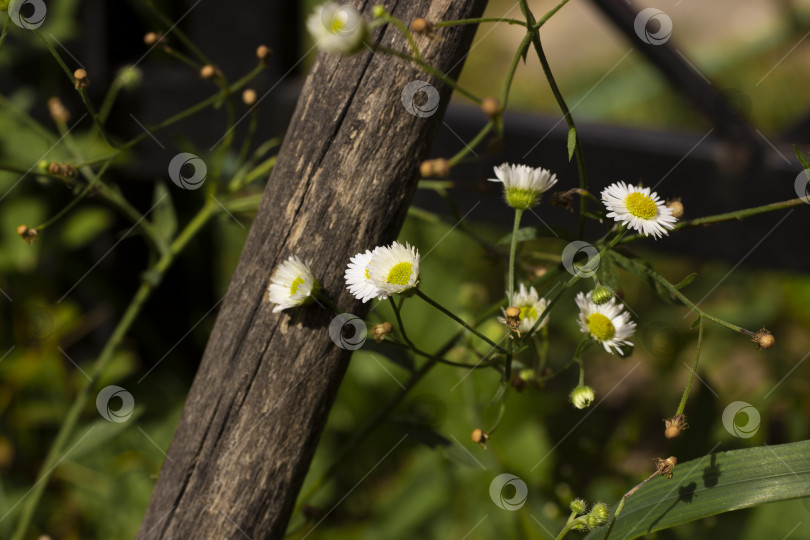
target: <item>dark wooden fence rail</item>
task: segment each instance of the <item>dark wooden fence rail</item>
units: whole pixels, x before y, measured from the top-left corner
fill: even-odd
[[[275,314],[264,296],[272,269],[292,253],[310,261],[326,292],[346,310],[362,316],[367,309],[346,292],[342,274],[350,255],[396,237],[416,185],[418,163],[428,152],[451,90],[407,63],[387,56],[364,53],[355,56],[319,55],[304,85],[279,157],[194,382],[138,538],[234,538],[243,533],[252,538],[283,538],[285,528],[351,352],[335,346],[328,334],[331,313],[317,305]],[[475,17],[482,13],[486,0],[387,1],[388,9],[406,21],[423,14],[435,19]],[[474,34],[471,26],[443,32],[441,40],[420,39],[425,58],[441,70],[457,76]],[[427,119],[408,114],[401,102],[402,88],[417,77],[432,82],[440,90],[442,109]],[[386,28],[375,31],[374,41],[389,47],[402,45],[397,30]],[[369,0],[365,6],[366,14],[376,2]]]

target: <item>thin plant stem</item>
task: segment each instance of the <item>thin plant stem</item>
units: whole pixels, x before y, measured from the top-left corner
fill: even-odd
[[[506,353],[507,351],[479,332],[469,324],[461,319],[449,310],[432,299],[419,289],[415,288],[414,290],[416,295],[440,311],[460,324],[466,329],[498,350],[503,353]]]
[[[515,274],[515,265],[517,242],[517,235],[520,225],[523,210],[519,209],[515,209],[515,213],[513,227],[510,249],[509,267],[508,270],[509,305],[514,306]]]
[[[464,147],[457,153],[448,160],[450,166],[452,167],[456,165],[476,147],[492,129],[494,125],[494,121],[489,121],[469,143],[466,143]]]
[[[394,296],[389,296],[388,299],[394,312],[398,326],[404,340],[410,348],[415,350],[416,348],[412,341],[408,337],[403,323],[401,318],[400,309],[393,297]]]
[[[52,217],[33,229],[40,231],[62,218],[95,187],[95,182],[88,182],[88,183],[79,194],[72,198],[72,200],[63,208]],[[96,175],[95,179],[100,179],[106,171],[111,162],[109,160],[99,171]]]
[[[403,21],[396,17],[390,14],[386,14],[384,18],[385,21],[390,23],[395,26],[406,39],[413,53],[414,57],[417,61],[423,61],[421,53],[410,31]]]
[[[675,416],[683,414],[690,390],[697,371],[700,355],[704,328],[702,315],[698,319],[699,330],[695,358],[691,369],[691,373],[680,402],[676,411]]]
[[[521,20],[508,18],[486,17],[476,18],[442,21],[433,23],[434,28],[450,27],[455,26],[471,24],[490,23],[506,23],[512,25],[518,25],[526,27],[527,26],[526,22]]]
[[[0,34],[0,50],[2,50],[2,47],[6,38],[11,20],[10,16],[5,18],[5,20],[3,24],[2,32]]]
[[[12,540],[24,540],[44,491],[67,443],[73,434],[82,411],[95,385],[112,359],[113,355],[154,289],[159,285],[160,280],[172,263],[176,256],[208,221],[217,209],[212,203],[207,203],[189,223],[173,243],[169,251],[165,253],[148,272],[157,278],[143,281],[88,374],[88,378],[84,379],[74,400],[41,467],[33,488],[26,499],[16,528]]]

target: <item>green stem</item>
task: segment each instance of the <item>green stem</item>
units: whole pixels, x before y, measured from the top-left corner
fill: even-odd
[[[794,199],[783,201],[731,212],[684,221],[677,223],[672,230],[673,232],[684,229],[728,221],[745,219],[760,214],[796,207],[806,203],[805,199],[801,198]],[[644,235],[637,234],[632,236],[625,238],[622,243],[626,243],[634,241],[644,237]]]
[[[426,62],[422,60],[396,50],[377,45],[373,48],[374,52],[379,52],[413,62],[419,66],[428,73],[438,78],[444,83],[474,102],[480,105],[483,100],[459,85],[452,79]]]
[[[576,512],[572,512],[563,528],[560,532],[556,538],[556,540],[562,540],[566,536],[568,532],[570,532],[572,526],[577,516]]]
[[[41,231],[64,216],[95,187],[93,182],[89,182],[82,190],[79,194],[72,198],[69,203],[52,217],[40,225],[34,228],[38,231]],[[98,172],[96,178],[101,178],[112,161],[108,161]]]
[[[527,26],[526,22],[517,19],[490,17],[483,17],[481,18],[475,18],[455,20],[443,21],[437,22],[433,24],[434,28],[450,27],[455,26],[471,24],[490,23],[506,23],[512,25],[518,25],[526,27]]]
[[[508,274],[509,278],[508,286],[509,288],[509,296],[508,300],[510,306],[514,306],[515,274],[515,263],[517,243],[517,236],[523,211],[522,209],[515,209],[515,214],[510,249],[510,254]]]
[[[403,323],[401,318],[400,309],[393,297],[394,296],[389,296],[388,299],[394,312],[398,326],[404,340],[410,348],[415,350],[416,348],[412,341],[408,337]]]
[[[194,235],[204,226],[215,211],[214,205],[207,203],[189,223],[173,243],[170,248],[147,273],[158,278],[143,281],[88,374],[88,378],[84,379],[76,397],[73,402],[42,465],[35,483],[23,507],[21,516],[14,533],[13,540],[23,540],[30,525],[43,493],[67,443],[71,437],[91,392],[111,360],[115,351],[138,315],[152,292],[159,284],[162,277],[177,255]]]
[[[704,328],[703,325],[703,318],[701,315],[698,320],[699,324],[699,328],[698,339],[695,356],[689,379],[678,407],[676,411],[675,416],[683,414],[690,390],[697,371],[700,355]]]
[[[103,124],[105,123],[111,111],[117,97],[120,91],[123,87],[123,84],[118,76],[113,81],[105,96],[98,113],[99,121]]]
[[[569,0],[562,0],[558,5],[548,12],[538,21],[532,26],[532,30],[538,30],[555,14],[566,4],[567,4]]]
[[[580,141],[572,115],[558,87],[543,49],[539,33],[539,29],[545,21],[565,4],[568,0],[565,0],[545,16],[541,23],[536,23],[534,17],[525,1],[520,4],[530,26],[536,27],[532,33],[532,42],[551,90],[563,114],[569,129],[575,132],[575,142],[574,153],[576,158],[579,177],[579,188],[587,191],[587,180],[584,156]],[[580,197],[578,238],[582,238],[584,233],[586,206],[586,198]]]
[[[3,25],[2,32],[1,34],[0,32],[0,50],[2,50],[2,47],[6,38],[11,20],[10,16],[6,18]]]
[[[412,51],[415,59],[422,62],[422,55],[408,27],[398,18],[390,14],[386,14],[384,20],[394,25],[407,40]]]
[[[469,143],[465,143],[464,147],[457,153],[448,160],[451,167],[455,166],[475,148],[493,128],[494,123],[491,119]]]
[[[506,353],[507,351],[479,332],[470,325],[461,319],[449,310],[436,302],[419,289],[415,288],[414,290],[416,295],[443,313],[457,322],[469,331],[478,337],[483,340],[502,353]]]

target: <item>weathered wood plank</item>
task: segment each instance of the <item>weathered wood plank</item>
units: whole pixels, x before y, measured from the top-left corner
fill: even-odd
[[[350,255],[396,237],[416,185],[418,163],[426,155],[447,103],[451,90],[406,62],[370,52],[349,57],[319,55],[303,89],[281,152],[206,350],[138,537],[143,538],[236,538],[243,532],[253,538],[281,538],[346,366],[350,353],[335,346],[327,333],[332,314],[316,305],[274,314],[264,295],[272,268],[294,253],[310,261],[325,290],[347,311],[363,316],[369,307],[354,300],[344,288],[343,271]],[[474,28],[464,27],[442,30],[437,38],[417,38],[426,58],[436,67],[456,77],[471,43]],[[487,0],[418,0],[385,2],[389,10],[407,22],[420,15],[432,20],[473,17],[481,14]],[[401,104],[402,88],[414,78],[429,81],[440,90],[441,106],[436,114],[425,119],[409,114]],[[393,28],[377,29],[373,39],[386,47],[404,48],[404,41]],[[362,4],[368,15],[375,0]]]

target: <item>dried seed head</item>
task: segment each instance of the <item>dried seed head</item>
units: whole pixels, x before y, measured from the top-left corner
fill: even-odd
[[[662,476],[665,476],[671,479],[673,475],[673,472],[678,460],[675,456],[671,456],[666,459],[656,458],[657,473]]]
[[[549,201],[552,205],[561,207],[567,210],[573,211],[573,192],[570,190],[566,191],[556,191],[552,193],[549,197]]]
[[[489,438],[488,434],[481,429],[477,428],[472,431],[471,436],[472,441],[482,446],[482,448],[486,450],[486,443]]]
[[[665,437],[668,439],[673,439],[679,436],[680,432],[688,428],[685,415],[679,414],[669,419],[665,419]]]
[[[513,306],[507,308],[505,313],[507,317],[513,318],[517,318],[519,319],[520,312],[520,308],[518,308]]]
[[[251,89],[246,89],[242,95],[242,99],[245,105],[251,106],[255,103],[257,98],[257,94],[255,90]]]
[[[424,177],[429,177],[433,176],[443,178],[449,176],[450,170],[450,166],[449,161],[443,158],[436,159],[423,161],[420,167],[420,174]]]
[[[666,206],[670,208],[673,217],[677,218],[681,218],[684,213],[684,207],[680,198],[669,200],[666,202]]]
[[[143,40],[145,44],[150,46],[154,44],[161,39],[162,36],[160,34],[153,32],[147,32],[149,33],[145,34]]]
[[[85,88],[89,86],[89,81],[86,70],[80,68],[74,71],[75,85],[75,89],[80,89]]]
[[[393,329],[392,324],[387,321],[383,323],[372,326],[372,334],[376,342],[381,342],[387,334],[391,333]]]
[[[757,343],[757,349],[767,349],[771,347],[775,344],[775,338],[773,334],[768,330],[766,328],[762,328],[754,335],[752,341]]]
[[[419,17],[414,19],[411,23],[410,28],[412,32],[419,33],[429,33],[433,30],[433,25],[428,21],[421,17]]]
[[[256,55],[260,62],[265,63],[267,58],[272,52],[270,48],[264,45],[259,45],[256,50]]]
[[[27,226],[23,224],[17,227],[16,231],[18,235],[22,238],[22,240],[29,244],[33,243],[39,233],[36,229],[32,229]]]
[[[211,79],[217,74],[216,69],[210,65],[206,65],[201,68],[200,72],[200,76],[204,79]]]
[[[500,115],[501,111],[499,101],[495,98],[491,97],[487,97],[482,100],[481,105],[481,109],[487,116],[491,118],[495,118]]]

